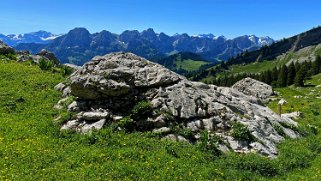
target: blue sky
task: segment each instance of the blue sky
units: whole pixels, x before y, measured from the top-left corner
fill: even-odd
[[[7,0],[1,2],[0,25],[0,33],[6,34],[31,32],[39,30],[46,30],[55,33],[65,33],[76,27],[85,27],[92,33],[104,30],[108,30],[115,33],[120,33],[128,29],[132,30],[136,29],[140,31],[152,27],[157,32],[164,32],[170,35],[177,33],[187,33],[191,35],[202,33],[212,33],[215,35],[223,35],[230,38],[246,34],[254,34],[260,36],[268,36],[277,39],[294,35],[312,28],[321,25],[321,0],[211,0],[89,0]]]

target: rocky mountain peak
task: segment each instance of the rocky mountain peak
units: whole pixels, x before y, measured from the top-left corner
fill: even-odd
[[[151,131],[161,134],[164,138],[195,143],[200,139],[201,132],[205,131],[212,135],[220,138],[218,144],[220,150],[246,153],[255,152],[272,157],[277,156],[277,149],[276,144],[284,140],[284,135],[293,138],[300,136],[294,131],[281,125],[297,126],[296,122],[288,118],[281,117],[263,105],[257,97],[245,94],[233,88],[221,87],[191,81],[167,69],[162,66],[130,53],[114,53],[103,56],[97,56],[87,63],[70,77],[70,83],[66,85],[62,84],[57,85],[57,89],[77,97],[75,101],[68,106],[69,111],[74,112],[74,117],[63,125],[61,129],[73,129],[77,131],[86,133],[94,129],[100,129],[109,122],[124,123],[124,119],[131,122],[131,129],[138,131]],[[144,105],[144,114],[136,115],[131,111],[135,105]],[[238,127],[248,130],[246,137],[238,135]],[[182,135],[174,128],[191,131],[191,136]],[[127,129],[121,126],[118,129]],[[283,129],[282,133],[278,132]]]
[[[92,47],[99,46],[103,47],[104,46],[108,46],[112,43],[116,41],[117,37],[117,35],[115,35],[108,31],[104,30],[99,33],[93,34],[93,36],[91,44]]]
[[[124,31],[121,35],[120,33],[120,40],[126,42],[135,40],[139,40],[138,39],[140,36],[140,32],[136,30],[128,30]]]
[[[69,31],[66,35],[61,38],[63,39],[57,38],[59,39],[55,39],[53,43],[55,44],[57,43],[64,47],[72,47],[76,46],[83,47],[89,47],[91,40],[91,35],[89,31],[85,28],[76,28],[74,29]]]
[[[141,34],[142,37],[147,39],[151,41],[153,41],[157,40],[157,35],[152,28],[150,28],[148,29],[143,31]]]

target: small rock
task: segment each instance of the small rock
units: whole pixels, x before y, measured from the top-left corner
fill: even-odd
[[[61,129],[61,130],[65,130],[76,129],[79,124],[78,120],[72,120],[70,121],[69,121],[62,126]]]
[[[155,129],[151,132],[158,133],[167,133],[171,131],[171,129],[167,127],[163,127],[161,128]]]
[[[70,87],[69,86],[63,89],[63,93],[62,97],[66,97],[70,95],[71,91]]]
[[[81,128],[81,132],[83,133],[87,133],[94,129],[99,130],[103,127],[106,122],[106,119],[101,119],[101,120],[90,124],[86,124]]]
[[[84,112],[81,117],[81,119],[89,121],[92,121],[104,119],[108,117],[109,115],[109,113],[107,112]]]
[[[64,83],[60,83],[58,84],[53,88],[58,91],[63,91],[65,89],[66,85]]]
[[[123,120],[123,116],[113,116],[113,121],[117,122],[121,120],[122,118]]]
[[[75,101],[74,101],[69,105],[68,106],[68,111],[72,112],[76,112],[80,111],[79,106],[78,108],[78,103]]]
[[[184,136],[178,135],[177,138],[178,141],[183,142],[190,143],[190,141],[183,137]]]
[[[55,109],[60,110],[64,108],[63,104],[68,100],[68,98],[64,98],[58,101],[58,102],[54,107]]]
[[[167,139],[173,141],[177,141],[177,136],[173,134],[169,134],[165,136],[164,139]]]

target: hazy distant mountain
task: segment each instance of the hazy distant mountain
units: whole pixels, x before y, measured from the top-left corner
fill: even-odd
[[[61,35],[57,35],[44,31],[37,31],[39,32],[35,32],[23,34],[19,34],[15,35],[15,34],[6,35],[0,34],[0,40],[4,41],[7,44],[11,46],[16,46],[21,43],[31,43],[46,44],[50,43],[52,40],[60,36]]]
[[[55,53],[63,63],[72,63],[80,65],[91,59],[94,56],[99,55],[103,55],[107,53],[119,51],[131,52],[149,59],[154,60],[166,57],[175,53],[182,52],[189,52],[199,54],[205,59],[214,62],[218,60],[226,60],[246,50],[250,51],[258,49],[264,45],[268,45],[274,42],[274,40],[268,37],[264,37],[260,38],[253,35],[249,36],[244,36],[233,39],[228,39],[223,36],[215,36],[211,34],[206,34],[190,36],[186,33],[182,34],[176,34],[172,36],[167,35],[164,33],[155,33],[152,28],[140,32],[136,30],[127,30],[119,35],[104,30],[104,31],[98,33],[90,34],[88,30],[84,28],[75,28],[66,34],[56,38],[53,41],[46,45],[40,45],[27,43],[20,44],[15,47],[19,50],[24,50],[26,49],[34,53],[39,51],[44,48]]]

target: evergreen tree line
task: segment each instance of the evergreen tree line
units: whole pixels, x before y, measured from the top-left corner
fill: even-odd
[[[289,86],[294,84],[296,87],[300,87],[304,86],[304,81],[308,79],[313,75],[321,73],[321,57],[317,56],[314,62],[309,61],[305,61],[302,63],[291,63],[289,66],[283,65],[280,67],[274,67],[273,69],[269,70],[259,73],[245,73],[229,75],[224,75],[218,78],[211,80],[206,80],[205,83],[212,84],[220,86],[231,86],[241,79],[248,77],[261,81],[270,85],[274,87],[284,87]]]

